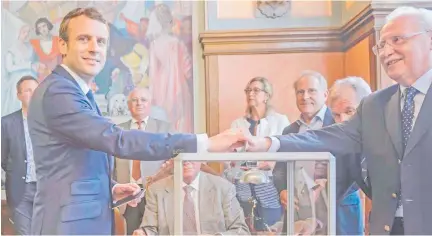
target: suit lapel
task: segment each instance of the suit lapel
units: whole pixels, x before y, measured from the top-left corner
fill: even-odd
[[[207,223],[210,221],[206,218],[208,217],[212,217],[212,215],[207,213],[209,213],[209,207],[215,207],[216,205],[214,202],[214,198],[215,194],[213,193],[214,189],[213,186],[205,174],[201,172],[200,176],[199,185],[199,207],[200,225],[202,230],[203,228],[203,224]]]
[[[93,109],[101,116],[103,116],[102,115],[97,105],[96,103],[96,107],[93,107],[93,105],[88,98],[86,94],[85,95],[78,83],[69,73],[69,72],[64,69],[63,66],[59,65],[53,70],[53,74],[54,73],[60,76],[73,82],[80,92],[85,98],[92,108]]]
[[[404,156],[407,156],[409,153],[421,139],[421,138],[426,131],[430,129],[432,123],[430,120],[430,116],[432,113],[432,86],[430,86],[427,93],[425,98],[421,107],[421,109],[415,122],[412,132],[408,141]]]
[[[328,108],[327,107],[325,114],[323,122],[323,127],[324,127],[334,124],[334,118],[333,118],[331,110]]]
[[[157,133],[158,129],[157,125],[157,121],[155,119],[151,118],[150,119],[149,117],[148,122],[145,129],[146,132]]]
[[[21,108],[16,114],[15,119],[14,117],[14,122],[16,122],[16,126],[18,130],[17,131],[22,135],[15,135],[15,138],[17,138],[18,143],[22,144],[23,148],[21,149],[22,151],[22,157],[23,155],[24,159],[27,159],[27,145],[24,139],[24,141],[23,142],[22,138],[25,137],[24,125],[23,121],[22,110]]]
[[[169,231],[172,235],[174,232],[174,199],[173,180],[171,176],[171,180],[172,180],[169,185],[167,185],[165,189],[166,193],[164,198],[163,199],[165,211],[165,217],[167,220],[168,225],[169,229]]]
[[[287,134],[294,133],[298,133],[300,129],[300,125],[298,123],[299,121],[298,120],[296,121],[287,127],[287,128],[284,133],[284,135]]]
[[[398,154],[399,160],[403,156],[402,147],[402,139],[401,122],[400,99],[400,90],[398,86],[395,86],[397,90],[391,97],[388,103],[386,104],[384,112],[386,128],[389,134],[394,147]]]

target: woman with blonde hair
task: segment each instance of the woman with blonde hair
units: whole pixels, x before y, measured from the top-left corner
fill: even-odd
[[[240,128],[255,136],[265,136],[280,135],[289,124],[287,116],[277,113],[270,104],[271,99],[273,95],[273,88],[269,81],[263,77],[255,77],[248,82],[244,91],[246,98],[246,111],[244,116],[237,119],[232,123],[231,128]],[[279,199],[279,195],[272,181],[269,183],[260,184],[256,185],[252,184],[240,183],[238,179],[240,169],[244,169],[245,162],[230,162],[231,168],[226,171],[227,178],[231,179],[235,183],[237,191],[237,196],[241,204],[246,216],[250,216],[252,212],[253,203],[250,202],[251,197],[256,198],[257,204],[254,213],[255,219],[248,222],[251,227],[251,231],[266,231],[273,225],[281,219],[282,213],[282,209]],[[272,170],[275,163],[271,162],[260,161],[256,164],[260,170],[264,171],[267,176],[272,180]],[[232,177],[227,177],[231,174]]]

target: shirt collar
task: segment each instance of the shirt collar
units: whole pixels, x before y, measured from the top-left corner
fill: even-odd
[[[25,116],[23,111],[21,111],[23,119],[23,120],[27,120],[27,117]]]
[[[323,123],[325,115],[327,110],[327,106],[325,105],[323,105],[323,106],[318,112],[312,120],[313,121],[315,121],[317,119],[321,120]],[[299,120],[297,120],[297,122],[300,126],[302,124],[306,124],[306,123],[303,119],[301,115],[300,116]]]
[[[412,84],[412,88],[413,87],[423,94],[426,95],[428,90],[432,83],[432,69],[431,69],[423,75]],[[405,90],[408,88],[400,84],[401,97],[404,98],[405,96]]]
[[[142,121],[146,124],[148,123],[149,117],[150,116],[146,116]],[[132,124],[137,124],[138,122],[139,121],[133,118],[132,119]]]
[[[306,185],[308,189],[311,189],[316,185],[314,180],[307,174],[304,168],[302,168],[301,171],[303,177]]]
[[[199,183],[200,173],[199,171],[196,177],[189,185],[190,186],[195,190],[199,190]],[[187,186],[187,184],[183,182],[183,187]]]
[[[61,64],[61,65],[75,80],[78,84],[81,89],[84,93],[86,96],[90,89],[87,83],[80,77],[68,67],[64,64]]]

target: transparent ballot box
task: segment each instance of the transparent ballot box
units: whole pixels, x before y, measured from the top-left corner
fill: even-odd
[[[335,235],[336,205],[335,158],[329,153],[219,153],[189,154],[183,153],[174,158],[174,169],[172,178],[173,186],[173,197],[165,201],[173,201],[166,206],[173,214],[168,221],[173,224],[168,231],[159,233],[180,235],[185,234],[184,227],[189,228],[189,223],[184,224],[184,220],[189,220],[198,234],[248,235]],[[191,194],[187,201],[185,186],[194,183],[185,183],[193,168],[198,163],[209,163],[221,167],[219,172],[208,173],[201,167],[199,181],[195,181],[199,194]],[[189,206],[192,201],[196,203],[193,213],[188,215],[184,204]],[[164,218],[159,216],[159,221]]]

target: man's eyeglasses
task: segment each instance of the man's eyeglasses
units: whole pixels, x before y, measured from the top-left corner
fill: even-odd
[[[266,92],[262,89],[258,88],[252,88],[254,89],[247,88],[249,89],[245,89],[244,92],[247,94],[251,94],[249,93],[254,92],[254,94],[256,94],[262,91]]]
[[[432,30],[426,30],[428,31],[423,31],[409,34],[403,35],[393,36],[385,40],[380,40],[377,45],[375,45],[372,49],[375,55],[379,55],[382,51],[384,49],[385,45],[388,45],[392,47],[392,48],[396,48],[404,44],[411,38],[421,34],[430,32]]]

